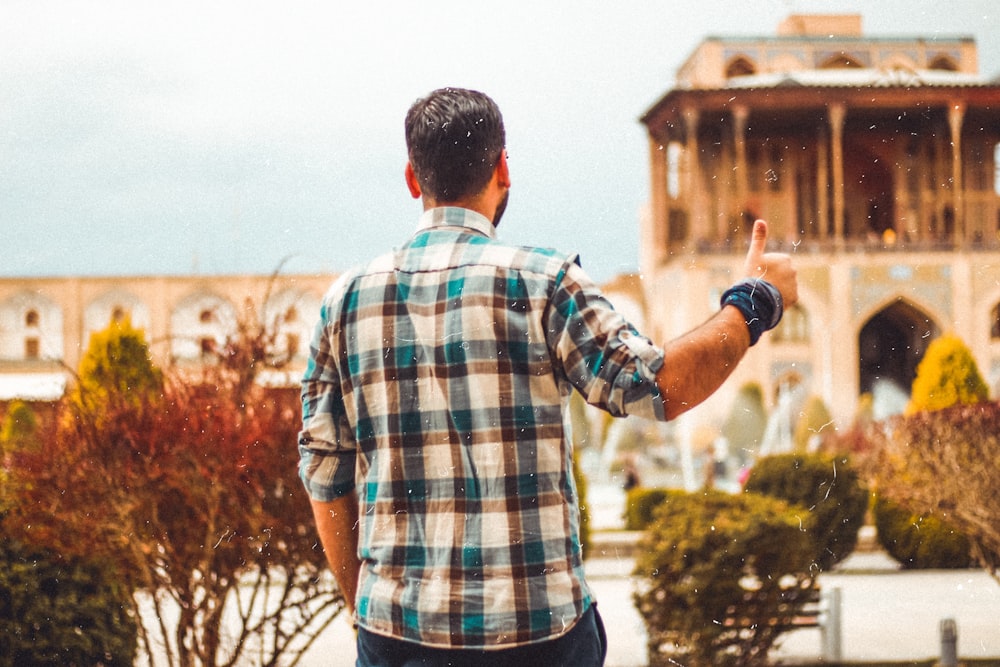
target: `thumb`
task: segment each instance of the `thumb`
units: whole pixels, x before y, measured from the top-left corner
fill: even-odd
[[[747,264],[748,268],[757,263],[758,258],[762,257],[765,251],[767,240],[767,223],[761,219],[757,219],[754,223],[751,240],[747,256]]]

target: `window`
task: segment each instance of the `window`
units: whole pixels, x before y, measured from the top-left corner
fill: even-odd
[[[958,70],[958,67],[956,63],[951,57],[944,55],[937,55],[929,64],[929,69],[934,70],[951,71],[953,72]]]
[[[204,357],[212,356],[216,352],[217,346],[216,340],[211,337],[204,337],[199,340],[201,355]]]
[[[31,328],[39,326],[40,317],[38,311],[33,309],[28,311],[25,315],[25,326]]]
[[[298,354],[300,345],[300,337],[296,334],[290,333],[285,335],[286,349],[286,353],[289,358],[293,358]]]
[[[859,68],[863,67],[861,63],[847,55],[842,54],[830,58],[820,65],[820,69],[838,69]]]
[[[215,312],[211,309],[204,309],[199,314],[199,321],[202,323],[211,323],[215,321]]]
[[[801,305],[797,304],[785,310],[781,321],[773,333],[774,342],[793,343],[807,343],[810,338],[808,313]]]
[[[999,303],[993,307],[991,314],[991,329],[990,336],[992,340],[1000,340],[1000,303]]]
[[[24,353],[25,359],[32,360],[36,360],[40,358],[40,343],[38,338],[30,337],[25,339]]]
[[[669,198],[677,198],[680,193],[682,148],[678,142],[671,142],[667,148],[667,190]]]
[[[726,77],[729,78],[752,75],[756,73],[756,68],[750,60],[742,56],[733,60],[726,69]]]
[[[117,305],[113,307],[111,315],[111,321],[115,323],[121,323],[125,319],[126,313],[125,309],[121,305]]]
[[[993,157],[994,167],[994,193],[1000,195],[1000,142],[994,146],[994,153]]]

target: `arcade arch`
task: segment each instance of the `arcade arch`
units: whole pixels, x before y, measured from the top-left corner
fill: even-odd
[[[902,395],[909,396],[916,369],[930,342],[940,335],[940,328],[930,315],[912,303],[901,297],[886,305],[870,317],[861,328],[858,335],[858,349],[859,389],[861,393],[875,393],[882,385],[886,385]]]
[[[726,68],[726,77],[731,78],[756,74],[757,68],[753,62],[748,58],[744,56],[739,56],[731,61]]]
[[[59,304],[40,294],[26,291],[15,295],[0,303],[0,360],[28,361],[33,362],[43,360],[61,360],[63,356],[63,314]]]
[[[273,338],[272,348],[268,352],[278,359],[304,361],[307,357],[313,330],[315,313],[319,312],[321,301],[316,295],[296,289],[286,289],[271,297],[265,307],[265,326]]]
[[[137,329],[148,331],[151,324],[151,317],[149,308],[140,298],[130,291],[118,288],[114,288],[103,293],[86,305],[84,312],[84,327],[83,344],[86,345],[93,333],[104,329],[112,322],[120,322],[127,317],[131,325]]]
[[[958,71],[958,65],[952,57],[944,54],[939,54],[931,60],[928,67],[932,70],[937,70],[954,72]]]
[[[861,62],[849,55],[845,54],[839,54],[830,57],[824,61],[819,65],[818,69],[858,69],[863,67]]]
[[[231,302],[215,294],[208,292],[196,292],[183,299],[173,311],[170,318],[171,344],[171,356],[174,361],[191,360],[206,361],[223,348],[229,335],[235,332],[237,324],[237,310]]]

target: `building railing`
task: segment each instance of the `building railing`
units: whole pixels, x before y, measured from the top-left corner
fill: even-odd
[[[978,239],[960,243],[952,240],[931,239],[887,242],[880,239],[845,239],[841,240],[823,239],[803,239],[799,241],[772,238],[768,242],[768,250],[800,254],[805,253],[887,253],[978,252],[1000,252],[1000,239]],[[746,252],[748,241],[743,242],[699,240],[695,246],[697,252],[703,254],[742,254]]]

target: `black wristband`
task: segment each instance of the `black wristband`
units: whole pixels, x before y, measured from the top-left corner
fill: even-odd
[[[735,284],[724,292],[721,299],[721,306],[732,305],[740,310],[749,329],[751,346],[757,343],[763,333],[772,329],[780,322],[783,312],[783,305],[780,292],[772,285],[764,280],[747,278]]]

